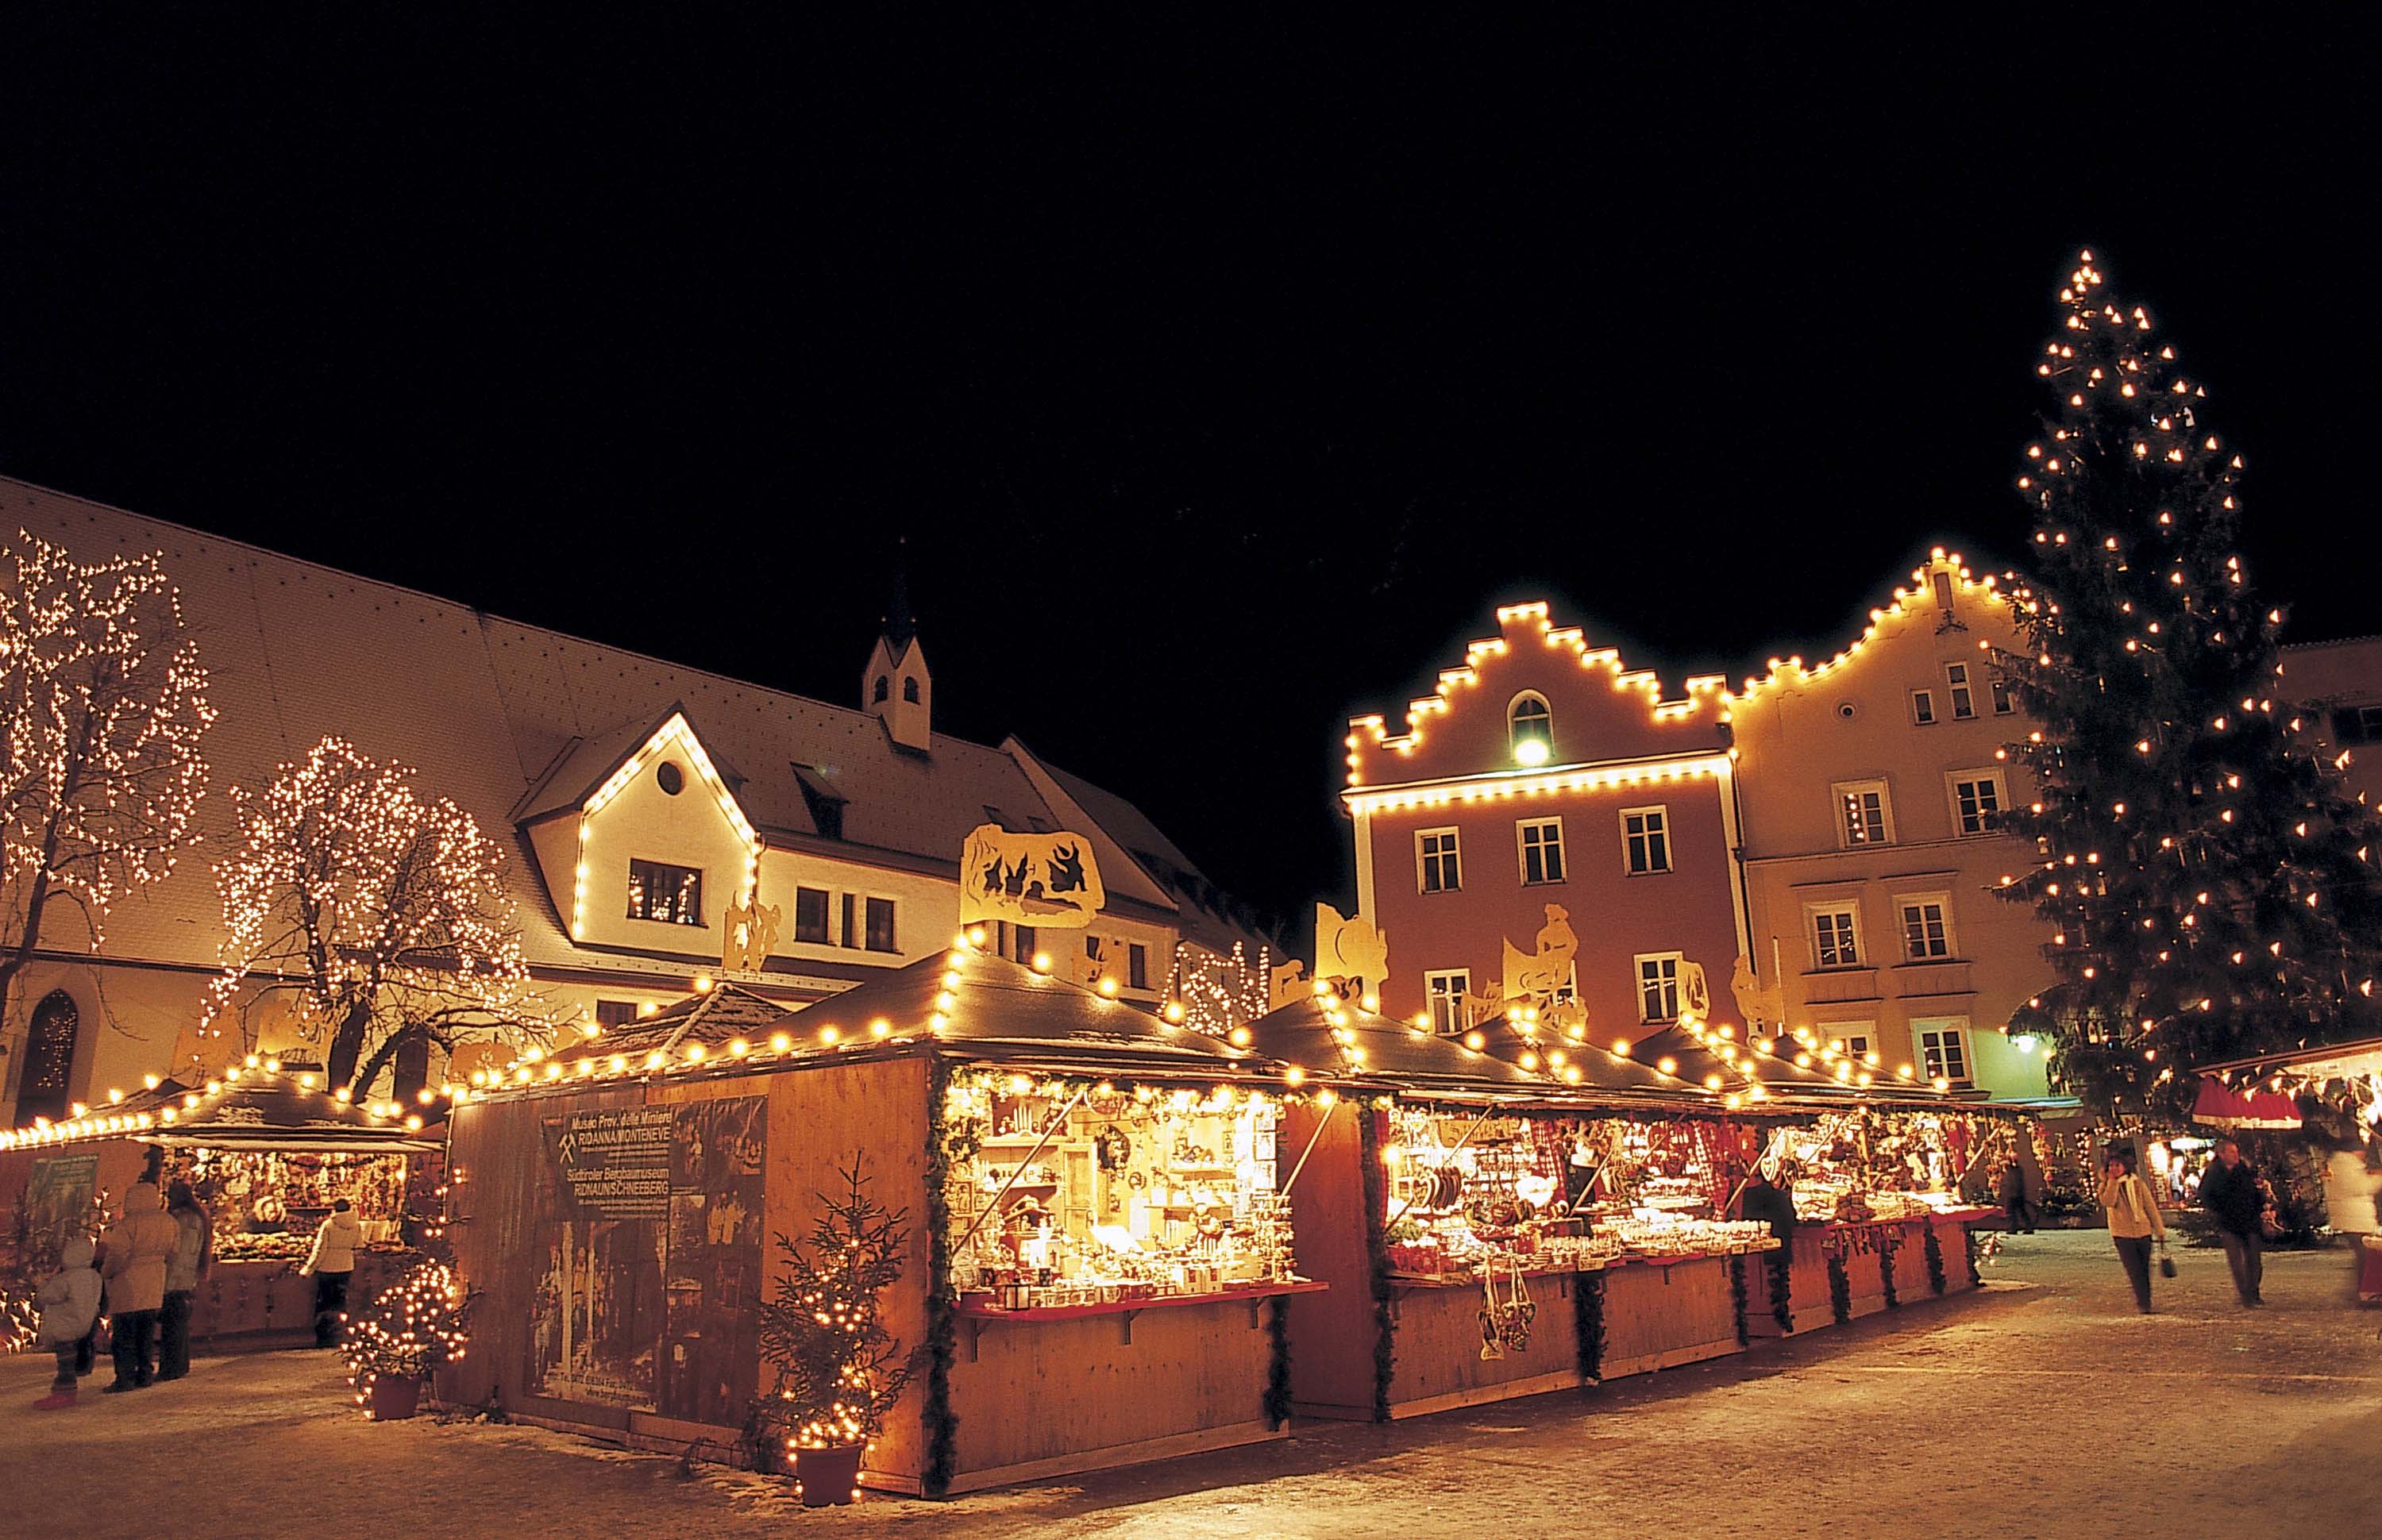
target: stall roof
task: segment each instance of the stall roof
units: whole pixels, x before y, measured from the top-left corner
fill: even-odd
[[[1310,995],[1271,1011],[1232,1032],[1232,1041],[1308,1073],[1377,1082],[1425,1092],[1471,1093],[1519,1100],[1551,1098],[1560,1094],[1559,1086],[1512,1063],[1420,1028],[1369,1012],[1332,995]]]
[[[1500,1016],[1469,1029],[1454,1040],[1497,1058],[1548,1077],[1567,1094],[1577,1095],[1614,1094],[1633,1099],[1652,1096],[1702,1103],[1713,1099],[1713,1094],[1698,1082],[1663,1071],[1583,1038],[1573,1038],[1547,1023]]]
[[[2295,1080],[2342,1078],[2382,1072],[2382,1038],[2371,1037],[2326,1045],[2318,1045],[2199,1066],[2198,1073],[2223,1078],[2228,1083],[2261,1078],[2264,1074],[2279,1071]]]
[[[230,1069],[222,1079],[192,1090],[168,1080],[71,1120],[0,1133],[0,1149],[101,1138],[129,1138],[165,1146],[297,1153],[409,1154],[436,1151],[436,1143],[415,1137],[402,1122],[336,1097],[323,1089],[320,1072],[264,1059]]]
[[[587,1045],[592,1051],[599,1043],[604,1053],[625,1053],[640,1057],[657,1048],[675,1057],[686,1043],[701,1043],[707,1048],[720,1048],[740,1038],[752,1042],[765,1041],[775,1032],[788,1027],[796,1012],[739,985],[723,983],[686,997],[659,1011],[608,1029]]]
[[[1864,1098],[1938,1102],[1946,1098],[1922,1082],[1903,1080],[1885,1068],[1872,1072],[1872,1083],[1867,1086],[1822,1069],[1817,1057],[1809,1068],[1796,1063],[1792,1054],[1764,1051],[1682,1023],[1655,1029],[1643,1037],[1630,1041],[1628,1056],[1639,1063],[1659,1067],[1665,1058],[1676,1061],[1677,1074],[1698,1084],[1709,1086],[1716,1076],[1723,1091],[1741,1091],[1759,1083],[1771,1098],[1788,1101],[1838,1103]],[[1734,1062],[1725,1050],[1735,1049]]]

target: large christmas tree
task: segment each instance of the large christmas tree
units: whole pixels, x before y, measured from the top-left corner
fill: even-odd
[[[2184,370],[2143,308],[2116,300],[2088,251],[2060,293],[2065,323],[2038,365],[2057,403],[2018,484],[2034,510],[2033,579],[2015,594],[2031,654],[1995,654],[2041,730],[2008,752],[2033,773],[2039,801],[2011,813],[2005,826],[2039,843],[2041,864],[2009,875],[2002,890],[2051,923],[2055,982],[2012,1024],[2051,1038],[2055,1075],[2097,1109],[2134,1114],[2189,1106],[2195,1064],[2382,1030],[2371,992],[2382,967],[2374,817],[2341,789],[2338,760],[2327,762],[2278,659],[2279,613],[2255,598],[2238,555],[2240,457],[2209,425],[2204,386]]]

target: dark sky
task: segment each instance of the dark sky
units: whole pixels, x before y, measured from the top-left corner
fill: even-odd
[[[2248,454],[2251,569],[2309,637],[2370,629],[2375,301],[2370,38],[2168,6],[2093,28],[1968,8],[1960,33],[1918,33],[1909,10],[1849,11],[1825,27],[1582,19],[1569,31],[1482,33],[1467,26],[1109,31],[1013,9],[964,36],[932,11],[885,8],[873,34],[794,31],[796,7],[674,7],[498,23],[475,11],[307,6],[285,13],[17,7],[0,38],[0,471],[762,683],[851,701],[903,535],[944,728],[994,741],[1004,733],[1137,800],[1225,886],[1285,911],[1344,881],[1346,832],[1332,803],[1348,711],[1398,707],[1507,596],[1541,596],[1664,669],[1749,670],[1773,651],[1826,649],[1935,540],[2006,562],[2023,543],[2013,467],[2039,407],[2030,357],[2051,331],[2056,281],[2086,241],[2212,385],[2214,422]]]

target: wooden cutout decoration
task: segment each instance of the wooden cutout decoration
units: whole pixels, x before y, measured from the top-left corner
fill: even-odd
[[[1306,978],[1304,962],[1295,959],[1271,970],[1269,976],[1269,1008],[1276,1008],[1295,1003],[1308,996],[1313,992]]]
[[[1511,1004],[1533,999],[1544,1005],[1569,981],[1578,942],[1563,905],[1544,904],[1546,922],[1535,938],[1536,952],[1524,954],[1508,940],[1504,943],[1504,997]]]
[[[763,970],[778,935],[783,910],[779,906],[759,904],[756,894],[750,901],[731,901],[723,914],[722,963],[724,970],[755,972]]]
[[[1377,992],[1387,978],[1387,938],[1366,916],[1344,917],[1331,905],[1317,903],[1316,978],[1334,982],[1360,981]]]
[[[1105,905],[1105,892],[1088,837],[1074,833],[1017,834],[988,823],[976,827],[964,841],[960,866],[960,924],[1001,921],[1048,928],[1084,928]]]
[[[1736,960],[1731,984],[1732,994],[1744,1024],[1750,1028],[1759,1022],[1776,1028],[1783,1024],[1783,981],[1775,981],[1765,986],[1756,979],[1750,959],[1741,953]]]
[[[1701,962],[1683,960],[1679,968],[1680,1006],[1682,1014],[1701,1019],[1711,1015],[1711,996],[1706,972]]]

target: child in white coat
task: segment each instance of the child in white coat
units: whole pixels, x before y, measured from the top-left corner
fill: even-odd
[[[88,1236],[70,1237],[62,1249],[61,1268],[38,1287],[34,1301],[41,1313],[33,1346],[54,1351],[57,1369],[49,1396],[34,1403],[34,1410],[59,1410],[74,1406],[78,1399],[77,1351],[97,1319],[101,1295],[101,1277],[93,1264],[94,1247]]]

